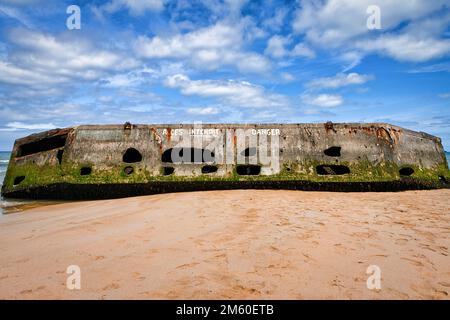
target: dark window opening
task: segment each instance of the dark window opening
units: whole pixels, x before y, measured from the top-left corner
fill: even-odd
[[[134,163],[142,161],[142,157],[141,153],[137,150],[133,148],[128,148],[130,149],[127,149],[123,156],[123,162],[128,163]]]
[[[161,158],[161,162],[172,163],[210,163],[215,161],[215,155],[213,151],[205,149],[191,148],[171,148],[164,151]]]
[[[124,168],[124,172],[126,175],[130,175],[134,172],[134,168],[130,166],[128,166]]]
[[[251,147],[247,148],[241,152],[241,156],[242,155],[246,157],[251,157],[256,156],[257,152],[255,151],[257,150],[256,147]]]
[[[408,167],[404,167],[399,170],[400,175],[403,176],[411,176],[414,172],[414,170],[412,168]]]
[[[205,165],[207,166],[203,166],[201,170],[202,174],[205,174],[214,173],[218,171],[218,167],[217,166]]]
[[[131,130],[132,128],[132,124],[129,122],[125,122],[124,126],[124,130]]]
[[[351,173],[349,167],[342,165],[320,165],[316,167],[316,171],[318,175],[341,175],[347,174]]]
[[[174,173],[175,169],[172,167],[163,167],[163,175],[170,175]]]
[[[329,148],[325,150],[324,149],[324,154],[331,157],[340,157],[341,155],[341,147],[335,146],[333,146]]]
[[[92,173],[92,169],[89,167],[82,167],[80,170],[80,175],[83,176],[90,175]]]
[[[238,175],[259,175],[261,171],[261,166],[257,165],[240,165],[236,167],[236,171]]]
[[[17,153],[17,157],[21,157],[41,152],[47,151],[64,147],[67,139],[67,135],[59,135],[50,137],[24,144],[20,146]]]
[[[14,185],[18,185],[19,184],[23,181],[24,181],[25,177],[26,176],[17,176],[14,180]]]
[[[62,159],[64,151],[65,150],[58,150],[57,155],[58,163],[60,164],[62,163]]]

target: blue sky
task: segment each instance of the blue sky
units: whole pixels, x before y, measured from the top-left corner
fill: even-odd
[[[450,149],[450,1],[433,0],[398,1],[378,0],[228,1],[110,0],[106,1],[0,0],[0,150],[10,150],[15,139],[38,131],[81,124],[132,123],[186,123],[201,121],[205,123],[342,122],[386,122],[440,136],[446,150]],[[81,30],[68,30],[66,9],[73,3],[81,8]],[[369,5],[378,5],[381,15],[381,30],[368,30],[366,22],[369,16],[366,11]]]

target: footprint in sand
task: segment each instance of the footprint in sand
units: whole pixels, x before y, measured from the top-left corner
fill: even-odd
[[[35,292],[33,291],[37,291],[42,290],[46,288],[45,286],[40,286],[34,289],[29,289],[21,291],[20,294],[29,294]]]
[[[101,289],[104,291],[109,290],[115,290],[120,288],[120,285],[116,282],[114,282],[108,285]]]
[[[146,277],[141,275],[142,274],[138,272],[134,272],[132,273],[133,277],[137,280],[140,280],[141,281],[146,279]]]
[[[397,239],[396,241],[395,239],[395,244],[400,245],[405,245],[409,242],[408,241],[407,239]]]
[[[424,265],[423,263],[417,260],[412,259],[403,257],[401,259],[408,261],[414,265],[414,266],[423,267]]]
[[[189,263],[180,265],[175,268],[176,269],[181,269],[193,267],[199,264],[200,263],[194,262],[193,263]]]

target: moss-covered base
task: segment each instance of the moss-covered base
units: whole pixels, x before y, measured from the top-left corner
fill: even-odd
[[[424,190],[444,188],[450,188],[448,181],[443,181],[419,180],[411,178],[407,178],[399,180],[389,181],[365,182],[322,182],[285,180],[281,181],[268,180],[264,181],[156,181],[149,183],[103,184],[81,184],[59,183],[51,184],[44,186],[38,186],[4,193],[4,197],[15,198],[42,199],[59,199],[74,200],[97,199],[105,199],[173,192],[238,189],[279,189],[313,191],[358,192],[390,192],[410,190]]]

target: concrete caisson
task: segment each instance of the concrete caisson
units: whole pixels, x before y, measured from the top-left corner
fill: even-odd
[[[16,140],[2,190],[2,195],[6,197],[83,199],[92,198],[108,198],[164,192],[236,188],[279,188],[309,190],[352,191],[392,191],[412,189],[426,189],[448,187],[450,175],[440,139],[425,133],[412,131],[384,123],[328,123],[317,124],[205,124],[201,126],[184,124],[138,125],[127,123],[123,125],[87,125],[47,131]]]

